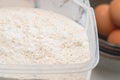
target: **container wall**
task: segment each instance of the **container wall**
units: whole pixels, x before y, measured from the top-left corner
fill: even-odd
[[[0,72],[0,80],[90,80],[91,72],[92,71],[87,71],[89,72],[75,73],[70,73],[56,74],[28,74],[30,75],[26,74],[28,75],[24,74],[1,74]]]
[[[34,7],[34,0],[0,0],[0,7]]]
[[[35,2],[36,7],[38,8],[45,9],[50,11],[54,11],[55,12],[66,16],[81,24],[84,28],[85,27],[86,21],[86,10],[84,9],[87,5],[86,6],[84,0],[78,0],[80,1],[76,0],[35,0],[38,2]],[[85,1],[88,2],[90,1]]]

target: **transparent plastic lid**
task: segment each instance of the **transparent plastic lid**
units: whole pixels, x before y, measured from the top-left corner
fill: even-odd
[[[52,65],[0,65],[0,73],[29,73],[33,74],[37,73],[57,73],[74,72],[79,72],[91,70],[97,65],[99,58],[99,53],[98,38],[97,34],[96,23],[94,13],[92,8],[90,7],[89,0],[33,0],[34,6],[35,8],[39,8],[53,11],[66,16],[72,19],[81,25],[86,29],[88,36],[90,48],[90,52],[92,57],[91,60],[85,63],[79,64],[72,64],[66,65],[68,64]]]

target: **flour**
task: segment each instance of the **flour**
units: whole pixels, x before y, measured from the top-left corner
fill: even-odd
[[[83,63],[91,59],[90,55],[88,38],[86,32],[84,28],[75,22],[70,19],[69,19],[66,17],[55,13],[50,11],[41,10],[29,8],[1,8],[0,11],[0,64],[70,64]]]

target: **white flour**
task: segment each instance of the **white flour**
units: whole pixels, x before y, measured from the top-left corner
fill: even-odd
[[[68,64],[83,63],[89,60],[90,60],[90,55],[88,39],[86,33],[86,31],[80,25],[69,19],[64,16],[52,12],[48,12],[43,10],[19,8],[1,8],[0,11],[0,64]]]

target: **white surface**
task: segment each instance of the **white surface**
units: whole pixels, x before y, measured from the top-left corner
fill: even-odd
[[[104,68],[97,67],[93,70],[91,80],[120,80],[120,73],[118,73],[111,71],[104,70]]]
[[[92,75],[92,79],[90,80],[120,80],[120,61],[118,60],[117,60],[107,57],[101,55],[100,58],[100,60],[98,66],[93,70]]]

